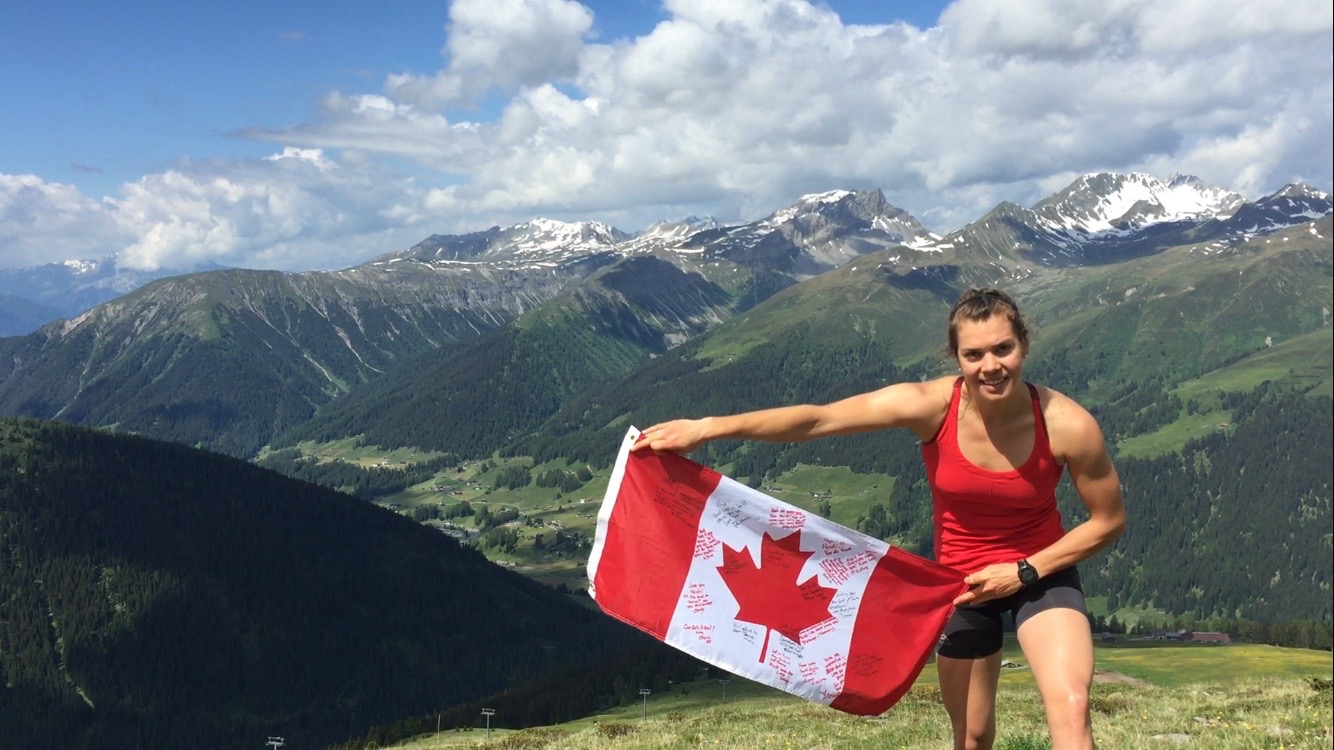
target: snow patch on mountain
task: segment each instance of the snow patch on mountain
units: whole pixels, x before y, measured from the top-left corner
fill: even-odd
[[[9,295],[55,309],[60,315],[72,317],[104,302],[134,290],[153,280],[187,272],[179,269],[161,269],[146,271],[118,267],[115,254],[96,259],[72,259],[29,267],[0,269],[0,295]]]
[[[1084,176],[1062,191],[1038,203],[1032,210],[1045,228],[1070,235],[1079,240],[1130,235],[1153,225],[1182,221],[1197,222],[1212,218],[1227,218],[1244,201],[1240,195],[1206,185],[1197,178],[1189,175],[1173,175],[1166,183],[1144,173],[1121,174],[1099,173]]]
[[[501,233],[500,240],[486,251],[485,256],[505,256],[561,260],[611,249],[622,239],[627,238],[624,233],[600,222],[565,222],[549,219],[539,218],[512,227]]]
[[[817,212],[822,204],[834,204],[854,194],[851,190],[835,190],[814,194],[808,194],[801,197],[792,205],[773,214],[763,221],[768,224],[777,226],[794,219],[803,213]]]
[[[97,272],[101,266],[101,262],[94,260],[87,260],[71,259],[59,263],[75,275],[84,275]]]
[[[689,244],[689,240],[701,232],[718,229],[721,225],[712,217],[699,217],[691,216],[684,219],[655,223],[639,234],[619,244],[619,250],[626,255],[640,255],[653,252],[664,251],[689,255],[698,255],[703,253],[703,247]]]

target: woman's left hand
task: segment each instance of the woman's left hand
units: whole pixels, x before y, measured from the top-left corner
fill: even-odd
[[[967,576],[964,580],[971,588],[954,600],[954,605],[976,604],[1016,593],[1022,586],[1018,573],[1018,565],[1014,562],[993,564]]]

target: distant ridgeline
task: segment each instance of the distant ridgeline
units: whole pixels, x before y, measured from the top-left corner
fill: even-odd
[[[177,445],[49,423],[4,419],[0,421],[0,667],[0,745],[6,748],[254,747],[270,734],[287,736],[310,748],[364,735],[373,726],[462,704],[632,648],[644,648],[646,639],[564,595],[494,565],[440,533],[346,495],[292,480],[236,460]]]

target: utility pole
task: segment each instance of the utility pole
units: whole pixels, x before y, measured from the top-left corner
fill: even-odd
[[[495,709],[483,708],[481,711],[482,715],[486,718],[486,739],[489,740],[491,736],[491,718],[495,713]]]
[[[722,687],[722,698],[725,702],[726,696],[727,684],[731,681],[728,679],[724,679],[720,678],[718,681]]]
[[[269,736],[266,743],[266,746],[270,746],[276,750],[285,744],[284,738],[281,737]]]
[[[643,688],[639,690],[639,694],[643,697],[643,706],[641,718],[645,719],[646,717],[647,698],[651,693],[650,689]]]

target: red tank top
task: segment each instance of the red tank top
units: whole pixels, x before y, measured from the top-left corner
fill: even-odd
[[[1028,384],[1035,421],[1035,436],[1031,454],[1021,467],[1003,472],[979,468],[962,455],[958,442],[958,420],[962,378],[956,381],[947,414],[935,437],[921,447],[933,498],[936,559],[941,563],[970,574],[992,563],[1008,562],[1028,557],[1061,538],[1065,534],[1054,495],[1064,469],[1053,457],[1037,389]]]

